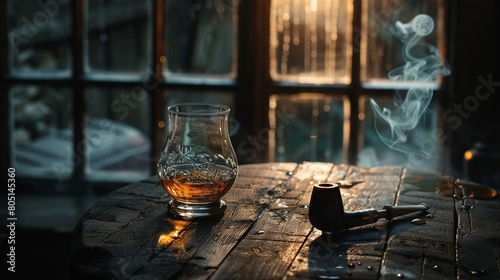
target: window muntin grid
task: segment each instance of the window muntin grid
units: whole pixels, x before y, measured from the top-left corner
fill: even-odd
[[[355,44],[353,44],[352,49],[352,55],[351,59],[355,59],[354,58],[357,54],[355,53],[360,51],[360,49],[356,49],[356,42],[362,42],[362,39],[361,41],[357,41],[357,35],[361,36],[363,32],[359,32],[359,34],[356,34],[357,30],[362,30],[354,26],[353,29],[351,36],[351,37],[355,39],[351,41]],[[81,77],[77,76],[75,80],[78,80],[80,84],[87,88],[90,86],[85,80],[86,79],[94,73],[97,73],[97,71],[92,72],[92,69],[91,72],[85,73],[84,71],[84,76]],[[364,71],[360,71],[361,75],[360,77],[351,77],[350,83],[354,81],[354,86],[359,85],[363,86],[367,85],[371,85],[365,81],[367,80],[363,80],[362,76]],[[20,76],[26,74],[24,73],[29,73],[29,71],[25,72],[21,71],[16,72],[16,66],[10,66],[10,73],[15,75],[19,79],[24,79]],[[192,78],[194,77],[201,74],[195,71],[192,72],[194,73],[187,73],[187,72],[178,76],[179,77],[187,77],[185,81],[192,81],[191,77]],[[53,72],[49,71],[37,71],[41,73],[47,74],[47,79],[50,79],[56,76],[57,73],[61,73],[65,71],[67,72],[68,71],[64,70],[61,72],[56,72],[58,71]],[[340,95],[347,94],[348,96],[354,92],[359,90],[361,89],[354,87],[356,88],[351,89],[346,92],[342,93],[338,91],[330,94],[332,95]],[[323,80],[324,81],[309,81],[306,83],[317,83],[317,84],[322,90],[320,91],[324,92],[328,90],[325,88],[321,88],[324,84],[329,84]],[[106,77],[110,77],[110,81],[112,81],[112,84],[118,84],[124,82],[124,80],[115,80],[113,79],[119,76],[109,76],[109,75]],[[233,55],[232,63],[233,63],[231,72],[232,71],[234,71],[232,75],[236,75],[234,74],[235,72],[236,66],[235,61],[236,59],[234,55],[236,51],[235,51],[230,54]],[[439,36],[442,40],[438,42],[439,47],[441,50],[445,36]],[[164,77],[167,77],[167,81],[168,79],[168,75],[175,76],[175,74],[174,73],[170,73],[163,68],[165,75]],[[70,44],[70,50],[69,55],[70,57],[68,61],[72,61],[71,56],[74,52],[71,49],[74,45]],[[169,56],[167,55],[166,54],[163,59],[161,55],[160,57],[159,55],[159,62],[163,61],[164,58],[164,62],[168,61],[167,57]],[[140,78],[141,78],[145,77],[144,73],[140,73],[138,76],[136,72],[134,75]],[[221,80],[214,79],[216,80],[214,82],[213,79],[212,79],[212,83],[220,85]],[[235,3],[233,0],[233,3],[239,4],[234,7],[234,11],[238,8],[241,3],[237,1]],[[123,73],[121,70],[126,70],[124,72],[125,72],[129,71],[125,68],[117,67],[120,68],[119,72],[116,68],[117,72]],[[342,82],[338,82],[349,86],[349,81],[345,80],[347,81]],[[103,72],[102,72],[97,75],[93,77],[98,78],[104,74]],[[301,80],[292,80],[292,82],[297,82],[302,83],[305,81]],[[70,62],[69,66],[65,66],[65,70],[67,67],[67,69],[71,69],[72,64]],[[351,43],[347,40],[345,45],[344,43],[344,47],[346,47]],[[151,61],[154,61],[150,58],[154,56],[152,55],[149,57],[145,59]],[[65,78],[67,83],[68,81],[68,77],[63,75],[63,81]],[[234,91],[231,95],[237,95],[239,91]],[[139,69],[138,71],[144,71],[144,69],[140,69],[140,68],[141,67],[137,67],[134,69]],[[350,75],[351,71],[345,71],[346,75]],[[356,83],[355,80],[359,80],[365,83]],[[202,74],[200,75],[207,74],[208,74],[212,71],[207,71],[209,72],[200,73]],[[90,51],[89,50],[84,48],[83,53],[84,55],[86,51]],[[205,82],[209,79],[202,79],[198,81],[202,81]],[[168,87],[168,80],[167,82],[167,83],[160,86],[164,87],[162,86],[166,86]],[[439,14],[439,17],[442,18],[442,10]],[[236,46],[236,45],[235,44],[234,49],[235,50],[241,46]],[[151,3],[156,3],[162,1],[151,1]],[[157,70],[155,69],[150,67],[149,71]],[[128,88],[132,88],[135,86],[127,85]],[[76,96],[80,96],[80,94],[77,90]],[[83,32],[84,36],[84,40],[87,33]],[[151,17],[153,17],[155,13],[151,13]],[[108,71],[109,69],[104,71],[113,72],[115,70]],[[147,102],[154,102],[153,99],[152,99]],[[349,132],[345,131],[344,132],[345,134],[349,134]],[[155,80],[159,83],[161,83],[161,81],[159,80]],[[364,5],[366,5],[365,2],[360,2]],[[213,74],[209,78],[214,78]],[[391,88],[395,85],[391,85],[389,87]],[[379,85],[383,85],[383,83],[379,83]],[[369,87],[365,89],[369,91]],[[268,92],[272,92],[275,90],[270,90],[272,91],[268,91]],[[378,95],[374,92],[374,96]],[[351,129],[350,125],[347,129]],[[80,2],[85,4],[85,1]],[[150,48],[154,48],[151,46],[147,47]],[[277,93],[281,90],[276,90]],[[355,109],[354,113],[358,112]],[[313,90],[311,90],[311,92],[316,92]],[[85,90],[82,92],[86,92],[86,88]],[[61,78],[60,74],[58,77]],[[273,32],[271,27],[271,32]],[[46,79],[42,77],[41,79]],[[156,88],[151,90],[156,90]],[[195,99],[199,97],[194,97]],[[84,80],[81,80],[82,77]],[[276,85],[279,87],[279,84]],[[152,6],[156,6],[154,5],[152,4]],[[232,31],[236,33],[234,30]],[[151,66],[152,62],[150,62]],[[272,72],[270,75],[272,76]],[[354,23],[352,24],[355,24],[355,20]],[[355,73],[356,71],[352,72]],[[274,80],[278,81],[277,79]],[[441,3],[441,1],[438,2]],[[106,83],[106,81],[103,82]],[[362,129],[361,132],[363,132]],[[353,9],[354,11],[354,6]],[[443,7],[439,8],[440,9]],[[223,76],[226,74],[222,75]]]

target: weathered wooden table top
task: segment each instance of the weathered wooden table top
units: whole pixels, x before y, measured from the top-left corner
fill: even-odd
[[[104,197],[83,216],[74,231],[71,262],[71,275],[76,279],[309,279],[476,279],[500,279],[500,202],[498,198],[487,198],[490,190],[460,188],[453,184],[454,178],[437,173],[399,167],[385,167],[366,169],[354,166],[314,162],[298,163],[274,163],[241,165],[236,183],[223,199],[229,204],[224,214],[217,218],[190,221],[174,219],[167,212],[167,204],[170,198],[160,185],[156,177],[126,186]],[[390,220],[381,219],[375,223],[350,229],[339,234],[325,235],[309,223],[308,206],[313,184],[342,180],[363,180],[365,182],[341,189],[345,210],[349,212],[369,208],[381,209],[385,205],[428,204],[429,210]],[[417,225],[410,222],[417,217],[423,219],[426,223]]]

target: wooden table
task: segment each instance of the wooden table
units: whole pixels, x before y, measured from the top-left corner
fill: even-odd
[[[283,279],[476,279],[500,279],[500,202],[498,198],[482,199],[479,189],[462,198],[462,190],[453,184],[454,178],[437,173],[399,167],[362,168],[353,166],[314,162],[297,163],[273,163],[241,165],[236,183],[224,198],[228,205],[224,215],[215,218],[190,221],[174,219],[167,212],[169,197],[154,177],[124,187],[111,193],[96,204],[82,217],[74,231],[70,272],[75,279]],[[339,234],[325,235],[309,223],[308,206],[313,185],[317,183],[334,182],[341,179],[365,181],[350,188],[341,188],[345,211],[354,211],[369,208],[381,209],[385,205],[399,205],[427,203],[429,211],[416,213],[389,221],[382,219],[375,223],[350,229]],[[423,219],[425,224],[416,225],[410,222],[417,217]]]

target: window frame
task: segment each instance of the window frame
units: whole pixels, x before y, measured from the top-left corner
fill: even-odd
[[[350,104],[350,116],[349,143],[347,150],[347,164],[356,164],[362,136],[359,132],[362,127],[358,116],[360,108],[359,100],[362,95],[371,95],[391,97],[395,89],[372,88],[364,87],[360,79],[360,52],[353,52],[351,72],[351,83],[347,85],[315,84],[301,84],[273,81],[270,74],[270,60],[269,46],[271,1],[264,0],[250,1],[238,1],[237,37],[236,42],[238,59],[235,79],[230,82],[225,81],[205,82],[193,84],[177,79],[164,78],[160,58],[163,54],[163,32],[166,27],[163,15],[165,2],[161,0],[152,0],[153,29],[153,38],[151,55],[153,64],[149,66],[155,74],[149,78],[152,82],[159,81],[159,86],[147,91],[151,99],[150,131],[149,136],[152,141],[151,158],[157,159],[163,144],[164,131],[155,124],[164,118],[164,103],[162,91],[171,89],[202,90],[218,90],[234,95],[236,107],[234,111],[242,126],[247,128],[254,139],[245,139],[249,142],[255,141],[256,135],[268,126],[269,97],[275,94],[285,93],[294,94],[306,92],[334,95],[346,95]],[[7,37],[8,32],[6,24],[0,24],[1,45],[5,46],[0,53],[0,83],[2,110],[2,118],[6,120],[0,125],[5,140],[1,146],[2,156],[2,166],[11,167],[13,158],[10,132],[13,128],[10,121],[12,113],[10,109],[8,93],[10,88],[18,84],[29,83],[48,85],[54,82],[68,86],[73,92],[73,115],[74,121],[72,147],[75,152],[84,139],[83,131],[86,123],[86,107],[81,105],[86,101],[86,88],[94,86],[105,87],[125,86],[132,88],[143,83],[142,78],[124,80],[118,78],[98,79],[84,73],[84,65],[84,0],[70,1],[72,13],[72,44],[73,62],[70,76],[66,78],[56,77],[57,78],[15,76],[9,73],[7,47],[9,43]],[[71,182],[84,182],[88,180],[85,173],[86,159],[84,152],[82,163],[75,166]],[[362,0],[353,0],[353,30],[360,30],[361,24]],[[254,147],[257,154],[256,162],[265,162],[269,151],[264,139],[260,139],[265,148]],[[442,101],[447,95],[448,80],[445,78],[434,96]],[[450,27],[451,15],[446,15],[445,26],[448,36],[445,41],[450,42]],[[6,5],[0,5],[0,13],[7,19],[7,9]],[[353,34],[352,46],[359,45],[359,38]],[[157,164],[151,163],[151,170],[154,176]],[[445,1],[445,6],[452,7],[451,1]]]

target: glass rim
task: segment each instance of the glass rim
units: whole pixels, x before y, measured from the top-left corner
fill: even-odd
[[[222,104],[218,104],[197,102],[192,102],[188,103],[181,103],[173,104],[167,107],[167,110],[169,114],[179,115],[184,116],[209,116],[228,115],[230,111],[230,107],[226,105]],[[195,111],[186,111],[178,110],[181,108],[188,108],[195,109]]]

